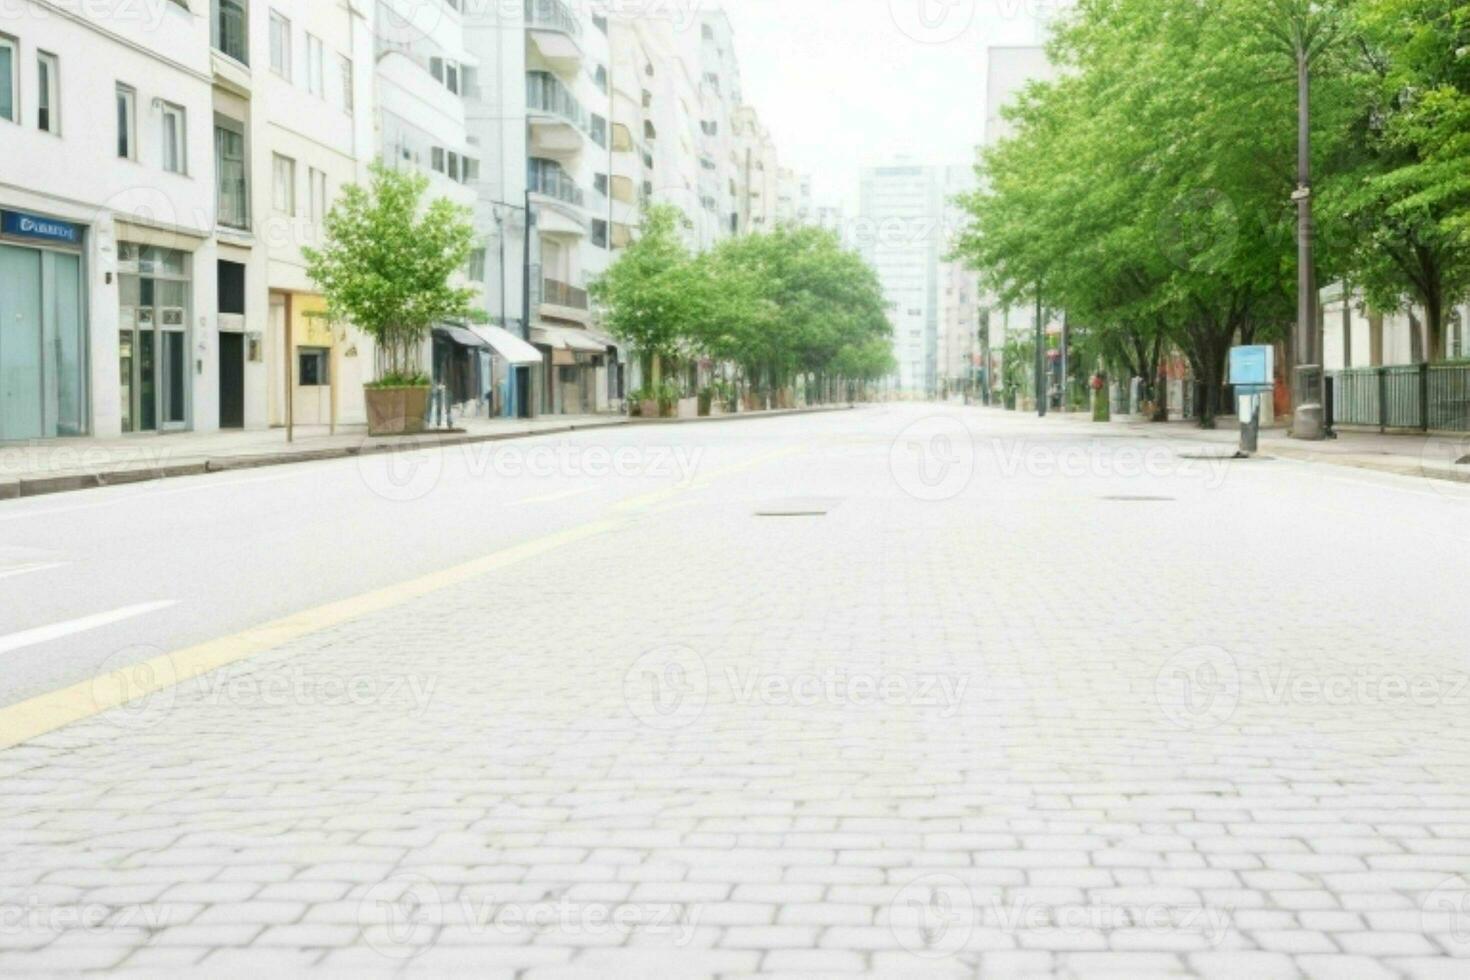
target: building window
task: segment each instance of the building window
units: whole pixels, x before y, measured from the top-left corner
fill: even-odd
[[[248,65],[248,31],[247,0],[214,0],[215,15],[212,21],[212,40],[215,48],[240,63]]]
[[[329,349],[317,347],[298,347],[298,384],[303,387],[321,387],[330,385],[329,364],[330,366]]]
[[[269,29],[271,70],[289,82],[292,78],[291,25],[289,20],[272,10],[270,17],[270,25]]]
[[[136,91],[128,86],[119,83],[116,88],[117,128],[117,153],[120,158],[135,160],[137,152],[136,141]]]
[[[320,222],[325,216],[327,208],[327,178],[325,173],[314,168],[309,168],[309,194],[310,216],[314,222]]]
[[[187,173],[186,119],[184,107],[165,102],[161,108],[162,134],[162,166],[165,171],[181,174]]]
[[[308,33],[306,39],[307,63],[307,88],[310,93],[319,97],[325,97],[324,72],[324,51],[322,41],[318,38]]]
[[[600,147],[607,148],[607,120],[603,117],[597,114],[592,114],[590,121],[590,129],[589,134],[592,140]]]
[[[466,272],[467,278],[471,281],[481,283],[486,282],[486,250],[482,248],[474,248],[470,254]]]
[[[594,82],[599,90],[605,94],[608,92],[608,75],[607,68],[599,63],[596,68],[594,76]]]
[[[249,228],[248,182],[244,148],[243,128],[232,121],[227,125],[216,124],[216,163],[218,183],[217,194],[218,224],[230,227],[244,229]]]
[[[608,222],[600,219],[593,219],[591,236],[594,247],[604,248],[608,248]]]
[[[431,147],[431,168],[435,171],[441,173],[446,173],[445,158],[445,150],[441,147]]]
[[[17,85],[18,41],[7,35],[0,35],[0,118],[14,123],[18,121],[17,106]]]
[[[344,111],[350,115],[354,112],[355,107],[354,84],[354,68],[352,60],[345,56],[340,56],[341,104]]]
[[[295,215],[296,191],[295,183],[296,165],[293,159],[277,154],[273,154],[273,183],[272,206],[276,212],[288,215]]]
[[[59,135],[60,123],[59,61],[56,56],[45,52],[38,52],[37,57],[38,78],[37,101],[37,127],[43,131]]]
[[[460,94],[461,90],[460,79],[460,68],[457,63],[440,57],[430,57],[430,71],[432,76],[454,94]]]

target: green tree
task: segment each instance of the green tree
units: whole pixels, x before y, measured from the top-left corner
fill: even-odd
[[[304,248],[308,274],[323,295],[331,318],[351,324],[374,340],[386,366],[377,384],[385,386],[427,383],[419,367],[420,350],[434,323],[448,319],[479,319],[483,316],[474,308],[475,290],[453,286],[453,277],[466,265],[474,240],[469,211],[442,197],[424,205],[429,182],[425,175],[392,169],[378,161],[372,165],[369,186],[347,185],[326,217],[324,243],[320,248]]]
[[[676,361],[688,351],[689,341],[709,318],[714,295],[707,277],[701,274],[680,235],[685,219],[677,208],[657,204],[646,211],[638,237],[592,285],[590,292],[602,308],[603,322],[616,337],[627,342],[651,361],[651,382],[657,385],[663,361]]]

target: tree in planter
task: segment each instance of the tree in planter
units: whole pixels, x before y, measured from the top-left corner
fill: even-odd
[[[680,229],[686,219],[678,209],[667,205],[656,205],[648,209],[638,237],[603,275],[592,284],[590,292],[603,308],[604,323],[614,336],[629,343],[651,361],[645,392],[665,402],[670,390],[661,384],[664,363],[678,360],[686,351],[687,341],[695,332],[695,325],[706,318],[711,292],[695,269],[695,264],[681,238]]]
[[[380,390],[418,390],[426,397],[429,380],[420,367],[420,351],[435,322],[451,319],[484,319],[474,307],[475,290],[453,286],[453,277],[468,262],[474,235],[469,210],[442,198],[423,204],[429,181],[425,175],[395,170],[378,161],[372,165],[369,186],[347,185],[324,221],[324,244],[319,248],[303,248],[308,274],[324,296],[332,319],[350,323],[373,340],[381,356],[379,378],[365,387]],[[418,431],[414,416],[419,399],[400,400],[396,409],[403,417],[372,428],[387,431]]]

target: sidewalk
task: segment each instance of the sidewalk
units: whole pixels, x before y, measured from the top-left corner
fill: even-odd
[[[1470,483],[1470,434],[1449,434],[1385,433],[1338,429],[1338,438],[1316,442],[1292,440],[1283,426],[1261,430],[1258,455],[1351,467],[1408,476]],[[1134,419],[1102,423],[1094,422],[1084,413],[1050,414],[1046,417],[1052,421],[1069,421],[1096,429],[1121,429],[1139,437],[1190,441],[1239,448],[1239,422],[1234,416],[1220,417],[1217,430],[1201,430],[1193,419],[1156,423]]]
[[[784,415],[846,410],[848,405],[756,412],[700,419],[630,419],[621,415],[549,416],[531,420],[470,418],[455,419],[458,431],[426,433],[407,437],[368,437],[365,425],[339,426],[334,436],[326,426],[296,426],[294,442],[287,443],[285,429],[217,432],[142,433],[111,438],[81,438],[0,444],[0,500],[215,472],[437,446],[452,446],[617,426],[673,424],[778,417]]]

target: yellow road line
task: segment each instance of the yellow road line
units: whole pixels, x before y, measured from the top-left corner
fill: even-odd
[[[534,539],[459,565],[347,599],[326,604],[222,638],[211,640],[17,703],[0,709],[0,750],[6,749],[283,645],[298,638],[396,606],[570,544],[628,526],[623,520],[604,519]],[[808,446],[796,445],[765,453],[711,472],[693,482],[631,498],[613,506],[612,511],[628,512],[653,507],[687,491],[709,487],[711,481],[804,451]]]
[[[508,502],[506,506],[514,506],[553,502],[587,494],[593,491],[594,487],[584,487],[541,496],[520,499]]]
[[[564,546],[622,527],[621,522],[602,520],[544,536],[453,567],[344,600],[333,602],[237,633],[165,655],[0,709],[0,749],[5,749],[207,673],[280,646],[295,639],[390,608]]]

